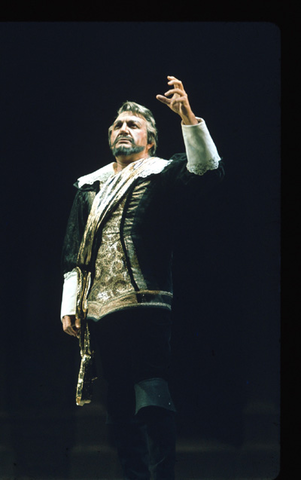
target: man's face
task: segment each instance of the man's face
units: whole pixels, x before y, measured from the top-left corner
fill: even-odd
[[[110,147],[114,156],[116,157],[122,155],[128,156],[142,153],[139,157],[148,156],[148,151],[152,146],[154,144],[149,144],[147,140],[147,129],[146,120],[142,117],[136,115],[129,111],[125,111],[120,114],[113,123],[110,138]]]

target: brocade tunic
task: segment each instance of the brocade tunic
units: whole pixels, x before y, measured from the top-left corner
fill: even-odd
[[[103,228],[101,244],[98,251],[95,263],[95,274],[94,279],[88,299],[88,306],[89,316],[97,319],[115,309],[116,305],[126,303],[135,292],[133,285],[132,287],[130,276],[126,267],[126,261],[121,242],[120,235],[120,225],[123,209],[126,199],[125,197],[113,212]]]

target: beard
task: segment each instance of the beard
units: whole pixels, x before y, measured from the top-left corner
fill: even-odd
[[[110,145],[111,150],[114,157],[116,157],[122,155],[131,155],[133,154],[142,152],[144,150],[144,146],[139,146],[134,143],[130,144],[132,145],[120,145],[118,146]]]

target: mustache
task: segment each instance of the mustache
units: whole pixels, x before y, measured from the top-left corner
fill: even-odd
[[[117,137],[113,143],[112,146],[115,146],[118,141],[123,139],[126,140],[131,141],[129,142],[134,143],[134,139],[133,141],[132,137],[124,135],[121,135]]]

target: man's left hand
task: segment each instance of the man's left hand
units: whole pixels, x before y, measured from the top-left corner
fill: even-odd
[[[173,111],[178,114],[181,118],[183,123],[187,125],[193,125],[198,123],[198,121],[191,109],[188,98],[188,96],[184,89],[182,82],[175,77],[171,76],[168,76],[168,85],[174,87],[169,90],[163,95],[157,95],[156,98],[161,102],[165,104]]]

